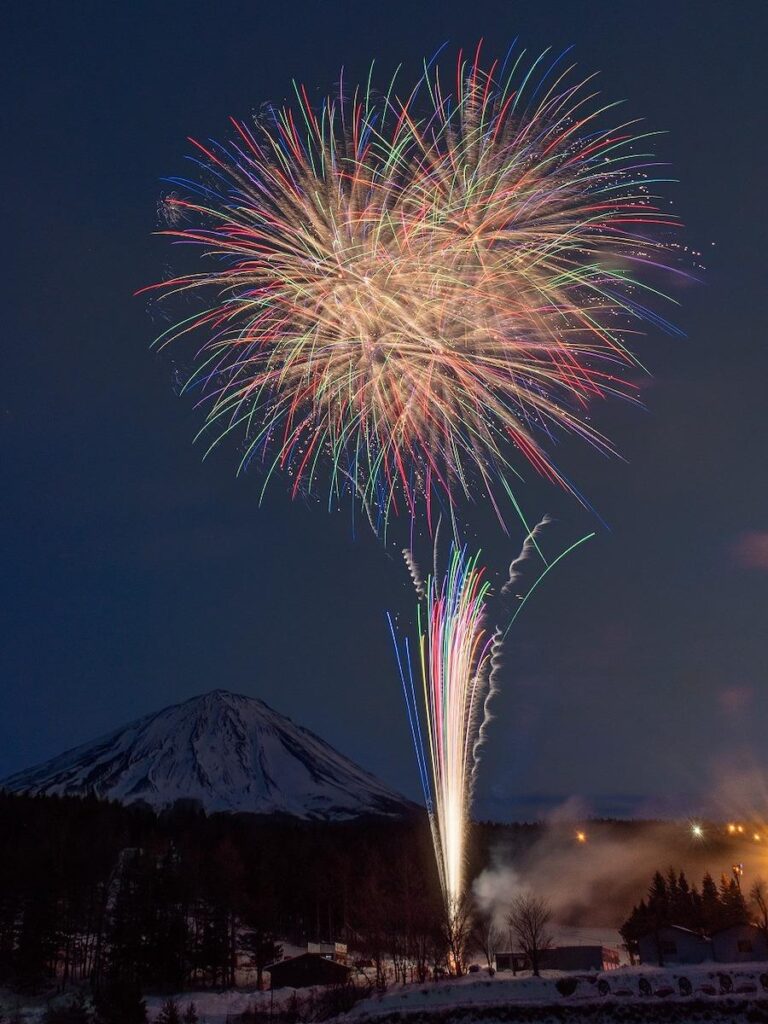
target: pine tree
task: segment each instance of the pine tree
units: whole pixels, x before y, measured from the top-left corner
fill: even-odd
[[[91,1018],[87,1005],[84,993],[80,992],[68,1005],[59,1007],[48,1007],[43,1017],[43,1024],[90,1024]]]
[[[18,929],[18,937],[13,957],[15,980],[17,987],[35,993],[49,972],[49,968],[56,946],[55,900],[51,885],[42,883],[29,893],[23,905],[23,909]]]
[[[629,916],[619,930],[628,952],[633,960],[639,953],[638,939],[649,931],[653,926],[647,904],[644,900],[633,908]]]
[[[155,1024],[182,1024],[182,1019],[180,1014],[178,1001],[170,997],[164,1004],[156,1020]]]
[[[702,901],[702,897],[695,884],[691,889],[690,893],[691,913],[691,927],[698,931],[704,931],[704,922]]]
[[[158,987],[166,986],[172,990],[182,988],[187,980],[190,956],[190,940],[187,907],[187,891],[183,880],[181,860],[175,848],[172,844],[159,864],[153,864],[148,882],[149,898],[145,903],[145,928],[147,952],[147,983]]]
[[[681,891],[677,875],[673,867],[670,866],[667,872],[666,880],[666,885],[667,899],[671,914],[672,915],[679,906]]]
[[[735,878],[728,879],[724,874],[721,879],[720,888],[721,918],[719,927],[728,927],[749,922],[749,914],[745,899]]]
[[[710,934],[721,926],[723,915],[723,909],[717,887],[711,875],[707,873],[702,880],[701,899],[702,919],[703,927],[706,933]]]
[[[677,895],[675,911],[676,922],[685,928],[695,929],[696,925],[691,891],[686,877],[683,871],[681,870],[678,877],[677,888]]]
[[[649,914],[653,922],[653,927],[657,929],[668,924],[670,917],[670,905],[668,888],[664,878],[658,870],[654,875],[649,889],[647,902]]]
[[[115,980],[106,985],[97,995],[95,1000],[96,1018],[96,1024],[146,1024],[147,1020],[146,1004],[137,985],[133,982],[121,980]]]
[[[185,1011],[183,1017],[183,1024],[198,1024],[199,1020],[195,1004],[194,1002],[190,1002]]]
[[[257,987],[260,992],[263,986],[263,972],[265,967],[281,958],[283,954],[282,946],[276,942],[276,936],[270,931],[257,927],[256,929],[245,933],[241,939],[243,949],[248,952],[251,961],[257,972]]]

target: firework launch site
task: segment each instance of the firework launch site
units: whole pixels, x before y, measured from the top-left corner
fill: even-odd
[[[431,863],[430,828],[423,811],[399,819],[311,822],[252,815],[208,815],[188,801],[164,812],[91,800],[6,794],[0,798],[3,829],[22,838],[16,848],[3,851],[2,918],[4,1013],[19,1007],[18,1021],[59,1021],[78,998],[92,1006],[95,977],[111,978],[99,998],[147,1004],[149,1019],[165,1021],[170,1004],[182,1012],[193,1002],[202,1021],[258,1021],[270,1014],[285,1024],[336,1017],[394,1019],[405,1013],[415,1019],[547,1020],[556,1007],[570,1006],[579,1020],[675,1020],[665,1006],[709,1006],[710,1020],[735,1019],[762,1006],[768,983],[765,891],[761,882],[765,826],[752,822],[553,821],[531,824],[472,823],[468,840],[471,901],[462,910],[462,933],[448,920]]]

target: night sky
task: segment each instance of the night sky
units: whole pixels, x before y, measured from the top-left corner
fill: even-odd
[[[2,547],[3,644],[0,653],[0,777],[166,705],[217,687],[257,696],[309,728],[407,794],[418,797],[418,780],[384,616],[386,608],[409,615],[415,605],[396,533],[387,546],[362,529],[353,537],[348,511],[328,515],[320,502],[290,502],[283,480],[274,480],[260,508],[258,472],[236,479],[234,447],[205,460],[193,439],[201,414],[176,394],[177,354],[149,351],[160,326],[133,292],[163,275],[174,254],[153,236],[164,175],[188,174],[186,137],[223,137],[228,114],[245,118],[265,101],[286,99],[294,76],[317,98],[339,80],[363,78],[373,56],[384,75],[402,61],[412,71],[442,43],[503,53],[516,36],[532,50],[573,45],[581,69],[599,71],[603,94],[668,134],[656,146],[682,183],[670,190],[691,247],[703,252],[704,282],[675,290],[686,340],[656,334],[641,345],[655,378],[642,389],[647,411],[620,404],[597,409],[596,425],[615,439],[626,461],[608,460],[571,441],[557,455],[610,528],[567,496],[532,479],[521,494],[528,516],[555,513],[560,535],[573,539],[594,528],[599,535],[562,564],[527,607],[508,646],[502,687],[477,793],[477,814],[504,819],[534,815],[573,795],[602,813],[692,812],[737,771],[768,772],[768,661],[767,648],[768,532],[766,253],[765,5],[757,2],[516,2],[366,3],[151,2],[6,4],[2,95],[5,252],[2,382]],[[510,539],[483,510],[468,510],[462,522],[492,568],[503,573],[522,540],[512,516]]]

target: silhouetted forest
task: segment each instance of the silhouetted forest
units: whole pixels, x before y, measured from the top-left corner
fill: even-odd
[[[165,814],[88,799],[0,795],[0,977],[0,984],[32,992],[55,979],[59,985],[89,980],[97,991],[120,982],[145,990],[172,991],[188,986],[233,985],[237,964],[250,964],[257,973],[280,953],[279,941],[347,940],[376,965],[386,956],[423,965],[436,958],[442,915],[426,816],[403,820],[372,818],[340,823],[304,822],[296,819],[247,815],[206,815],[191,804],[178,804]]]
[[[0,794],[0,985],[26,993],[87,984],[103,999],[127,1000],[126,993],[171,992],[192,988],[231,986],[246,968],[257,982],[265,966],[282,955],[284,943],[304,946],[307,941],[345,941],[382,984],[386,968],[398,981],[424,980],[446,961],[446,940],[443,912],[426,813],[403,819],[362,818],[346,822],[309,822],[287,817],[221,814],[206,815],[193,802],[181,802],[160,815],[145,806],[126,806],[89,799]],[[469,879],[491,864],[521,864],[543,868],[539,877],[570,890],[571,880],[549,858],[569,848],[580,873],[588,865],[616,859],[616,850],[632,849],[632,839],[651,828],[667,850],[685,842],[677,826],[630,822],[591,822],[589,850],[575,843],[570,826],[475,824],[471,830]],[[597,912],[617,925],[643,890],[633,876],[620,869],[596,888],[585,874],[575,875],[573,923],[590,923],[584,915]],[[637,907],[625,935],[629,941],[650,912],[699,927],[695,914],[703,911],[708,892],[689,891],[683,877],[664,881],[667,903],[658,894]],[[720,893],[721,904],[734,894]],[[541,882],[544,899],[552,895]]]

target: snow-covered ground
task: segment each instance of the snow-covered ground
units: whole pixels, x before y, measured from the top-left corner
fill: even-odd
[[[271,1007],[276,1011],[293,996],[295,989],[284,989],[274,993],[274,1003],[270,992],[244,991],[201,991],[177,994],[176,998],[183,1010],[189,1002],[194,1003],[202,1024],[226,1024],[228,1018],[235,1017],[249,1009],[269,1012]],[[150,1023],[155,1019],[167,997],[148,996],[146,1000]]]
[[[271,993],[244,990],[198,991],[175,994],[183,1011],[191,1001],[196,1005],[201,1024],[225,1024],[230,1019],[249,1009],[259,1009],[269,1012],[271,1005],[276,1012],[283,1003],[289,1001],[294,993],[293,989],[285,989],[275,993],[273,1002]],[[41,1024],[48,1000],[44,997],[23,997],[0,989],[0,1020],[4,1024],[8,1018],[12,1022],[17,1020],[26,1024]],[[169,996],[146,996],[149,1022],[154,1021]],[[71,994],[61,997],[55,997],[55,1002],[69,1002]],[[308,990],[301,990],[299,996],[304,996]]]
[[[516,976],[503,972],[490,978],[487,972],[422,984],[396,985],[359,1003],[339,1020],[337,1024],[382,1024],[394,1020],[424,1024],[513,1024],[524,1022],[555,1024],[569,1019],[597,1024],[700,1021],[712,1024],[751,1024],[768,1020],[768,996],[760,977],[768,984],[768,964],[715,965],[707,964],[666,968],[625,966],[607,973],[576,976],[550,970],[537,979],[526,973]],[[274,993],[243,990],[181,992],[175,996],[183,1008],[194,1001],[202,1024],[226,1024],[247,1010],[277,1011],[296,994],[301,1001],[311,996],[311,990],[284,989]],[[0,1012],[25,1024],[40,1024],[46,1002],[40,999],[23,1003],[15,996],[0,992]],[[149,1022],[154,1021],[168,996],[147,996]],[[566,997],[557,989],[557,981],[578,976],[576,991]],[[691,995],[683,995],[680,981],[690,983]]]
[[[663,1014],[666,1020],[708,1019],[715,1021],[768,1020],[768,995],[759,979],[762,974],[768,983],[768,963],[735,965],[706,964],[672,968],[634,967],[624,966],[612,972],[578,975],[547,971],[538,979],[527,973],[516,976],[503,972],[490,978],[486,972],[424,985],[393,986],[384,993],[362,1001],[345,1018],[351,1021],[373,1020],[383,1024],[384,1019],[413,1015],[421,1021],[429,1017],[442,1021],[449,1017],[452,1021],[481,1019],[485,1021],[548,1020],[540,1012],[550,1005],[559,1021],[566,1006],[574,1007],[573,1019],[579,1019],[590,1005],[600,1004],[602,1010],[585,1015],[594,1022],[627,1019],[626,1011],[633,1006],[639,1009],[630,1017],[635,1022],[660,1019],[654,1008],[666,1004],[671,1009]],[[557,988],[558,979],[579,978],[574,994],[563,996]],[[703,1015],[699,1005],[703,1001],[711,1007]],[[752,1009],[742,1010],[736,1005],[745,1001]],[[686,981],[690,984],[691,995],[684,995]],[[648,984],[650,990],[642,991],[641,981]],[[647,1017],[642,1014],[642,1006],[647,1007]],[[494,1007],[502,1012],[495,1018]],[[732,991],[726,991],[729,979]]]

